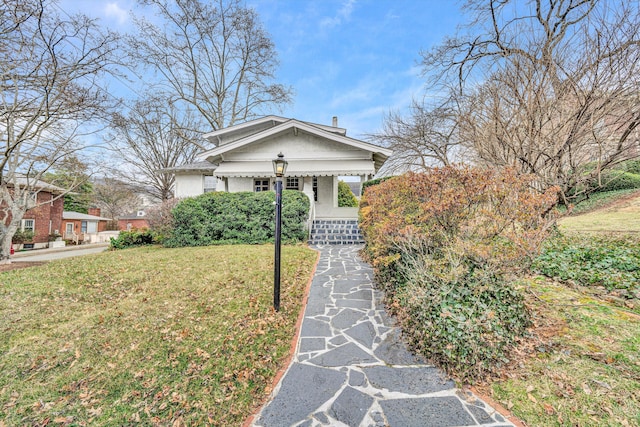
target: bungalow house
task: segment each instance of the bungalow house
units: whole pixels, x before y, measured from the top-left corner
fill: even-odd
[[[88,208],[88,214],[70,211],[64,211],[62,216],[64,227],[63,239],[72,241],[76,244],[85,243],[97,243],[103,241],[100,237],[100,233],[104,232],[107,228],[107,223],[112,219],[101,217],[99,208]]]
[[[162,172],[175,174],[175,196],[179,198],[199,195],[211,191],[237,192],[242,191],[268,191],[274,188],[275,178],[272,161],[279,153],[283,154],[288,165],[282,188],[301,191],[307,195],[311,202],[309,225],[316,229],[332,224],[342,224],[340,228],[350,228],[349,233],[357,231],[357,208],[338,206],[338,184],[340,177],[350,176],[361,183],[373,177],[391,154],[390,150],[346,136],[346,129],[338,127],[337,118],[334,117],[332,126],[317,124],[271,115],[215,131],[204,135],[215,147],[200,154],[198,162],[173,168],[164,169]]]

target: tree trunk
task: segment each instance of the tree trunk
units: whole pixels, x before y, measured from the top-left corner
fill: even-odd
[[[18,222],[12,221],[8,226],[0,225],[0,229],[2,232],[0,235],[0,264],[10,264],[11,262],[10,256],[12,243],[12,239],[14,235],[18,228],[19,220]]]

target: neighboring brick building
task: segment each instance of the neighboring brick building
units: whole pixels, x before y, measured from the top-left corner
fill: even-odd
[[[38,206],[27,211],[22,219],[20,228],[23,230],[32,230],[35,234],[33,241],[34,247],[46,247],[49,241],[49,235],[56,233],[60,235],[62,228],[62,219],[64,199],[54,192],[42,189],[38,192],[35,195]]]
[[[100,241],[98,234],[107,230],[107,223],[112,219],[99,216],[101,212],[99,208],[88,208],[88,214],[70,211],[63,211],[64,235],[64,239],[72,241],[76,244],[83,242],[96,242]]]
[[[149,228],[149,224],[146,218],[146,215],[144,211],[141,210],[136,212],[118,217],[118,230],[125,230],[138,229]]]

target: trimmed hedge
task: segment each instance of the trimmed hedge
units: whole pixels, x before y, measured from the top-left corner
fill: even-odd
[[[154,244],[155,242],[152,233],[146,228],[144,229],[133,229],[129,231],[121,231],[117,238],[110,237],[110,250],[115,250]]]
[[[169,238],[165,240],[164,245],[169,247],[192,246],[203,246],[219,244],[256,244],[274,241],[275,225],[275,192],[269,192],[241,192],[235,193],[217,192],[207,193],[197,197],[182,200],[173,210],[174,228]],[[283,190],[282,226],[282,241],[287,242],[297,242],[305,240],[307,236],[305,228],[309,210],[309,199],[303,193],[293,190]]]

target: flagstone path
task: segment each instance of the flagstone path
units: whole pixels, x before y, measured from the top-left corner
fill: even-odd
[[[358,257],[361,245],[329,245],[318,247],[321,257],[311,286],[296,354],[290,366],[276,388],[270,401],[255,418],[254,427],[298,426],[303,427],[330,426],[371,427],[486,426],[513,426],[496,411],[470,393],[461,391],[440,371],[409,352],[393,319],[387,315],[381,300],[381,292],[373,288],[373,270]]]

